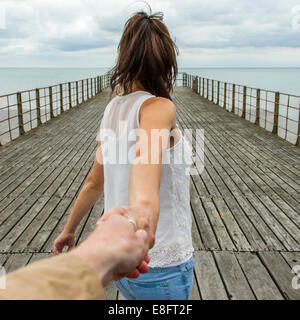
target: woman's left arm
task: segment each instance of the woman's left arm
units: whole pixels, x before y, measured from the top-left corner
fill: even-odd
[[[54,246],[53,248],[54,254],[58,254],[62,253],[65,246],[67,246],[69,250],[73,248],[75,241],[75,233],[76,229],[80,222],[83,218],[89,211],[92,208],[103,192],[104,186],[104,177],[102,159],[101,142],[99,142],[94,161],[93,167],[86,180],[76,200],[66,224],[63,230],[54,242]]]

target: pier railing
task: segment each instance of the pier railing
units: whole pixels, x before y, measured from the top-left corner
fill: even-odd
[[[209,79],[185,73],[179,73],[174,86],[182,85],[190,88],[202,97],[232,113],[237,115],[266,130],[273,133],[295,145],[300,146],[300,96],[288,94]],[[42,88],[33,89],[0,96],[0,146],[15,139],[34,128],[56,117],[64,112],[81,104],[91,99],[105,88],[109,87],[110,73],[92,78],[64,83]]]
[[[287,141],[298,146],[300,145],[300,96],[299,96],[261,89],[230,83],[209,79],[203,77],[182,73],[182,80],[183,86],[191,88],[197,94],[230,112],[239,116],[278,136]]]
[[[30,90],[22,91],[6,95],[0,96],[0,146],[15,139],[34,128],[56,117],[66,111],[77,106],[91,99],[105,88],[109,87],[109,74],[106,74],[92,78],[64,83],[42,88],[38,88]]]

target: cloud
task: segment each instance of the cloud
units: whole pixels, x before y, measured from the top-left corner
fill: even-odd
[[[110,52],[106,61],[111,64],[116,55],[116,49],[126,21],[132,13],[141,8],[148,10],[141,2],[122,0],[15,0],[1,1],[1,5],[5,6],[6,20],[6,29],[0,29],[0,64],[12,61],[11,55],[16,56],[21,55],[31,60],[33,56],[65,56],[70,53],[75,58],[84,55],[93,55],[101,52],[105,49]],[[242,55],[243,48],[285,48],[298,49],[300,45],[300,28],[295,28],[295,8],[299,4],[299,0],[254,0],[250,1],[246,0],[148,0],[154,12],[163,11],[165,15],[165,21],[181,52],[185,53],[189,49],[210,49],[214,50],[229,49],[233,51],[239,48]]]

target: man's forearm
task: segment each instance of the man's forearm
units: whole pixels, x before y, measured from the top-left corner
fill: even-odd
[[[65,227],[64,231],[72,233],[75,233],[75,231],[80,222],[87,212],[92,208],[103,192],[103,187],[101,188],[98,186],[88,182],[86,182],[83,187],[78,196],[70,215]]]
[[[86,261],[79,256],[71,253],[66,253],[58,256],[35,262],[25,267],[8,274],[6,281],[6,290],[0,290],[0,299],[19,300],[47,300],[94,299],[105,299],[102,285],[97,274],[88,261]]]

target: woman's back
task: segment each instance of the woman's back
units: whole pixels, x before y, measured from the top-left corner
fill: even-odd
[[[191,232],[191,215],[189,198],[189,169],[191,162],[191,147],[180,133],[174,146],[166,150],[163,156],[162,172],[159,195],[160,199],[160,210],[158,223],[155,236],[155,245],[149,252],[151,267],[163,267],[180,264],[190,258],[193,252]],[[131,169],[131,165],[136,155],[136,142],[139,131],[139,111],[144,102],[155,97],[146,91],[137,91],[125,96],[117,96],[111,100],[106,109],[102,120],[100,136],[104,168],[104,177],[105,213],[116,206],[128,206],[128,189]],[[175,136],[181,131],[175,129]]]

